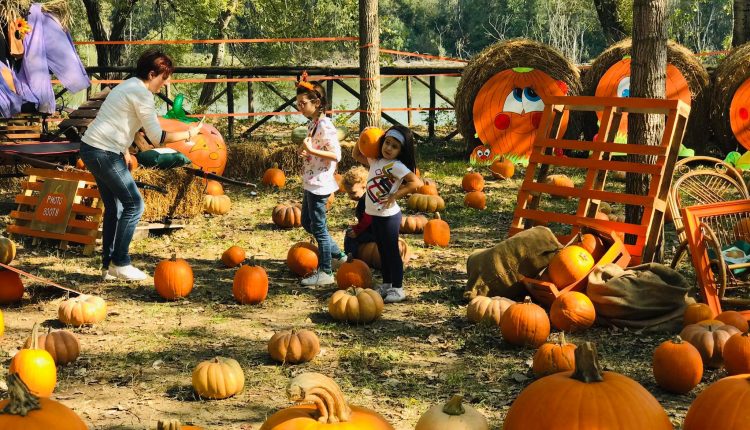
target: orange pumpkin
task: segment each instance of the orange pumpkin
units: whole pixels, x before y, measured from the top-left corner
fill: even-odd
[[[378,270],[382,268],[382,263],[376,242],[366,242],[368,243],[363,243],[358,246],[356,258],[360,259],[370,267]],[[398,238],[399,253],[404,266],[408,264],[410,258],[409,249],[406,241],[401,238]]]
[[[562,288],[574,283],[586,276],[594,266],[595,262],[590,253],[584,249],[578,246],[573,245],[562,249],[551,260],[547,270],[553,282],[558,288]]]
[[[694,324],[703,321],[708,320],[712,320],[714,316],[712,309],[706,304],[702,303],[693,303],[688,305],[685,309],[683,316],[683,326]]]
[[[491,173],[495,179],[509,179],[513,177],[515,170],[515,166],[511,160],[501,157],[491,163],[490,168]]]
[[[580,236],[580,241],[576,245],[581,247],[590,253],[595,261],[599,261],[605,253],[607,249],[607,247],[602,240],[600,236],[593,234],[588,233]]]
[[[365,157],[375,159],[380,158],[380,138],[384,135],[384,131],[378,127],[366,127],[360,135],[357,143],[359,150]]]
[[[504,340],[511,344],[520,346],[529,345],[535,347],[541,346],[546,340],[550,333],[550,322],[544,309],[537,305],[531,302],[530,297],[526,297],[523,303],[512,304],[505,312],[500,324],[501,331]]]
[[[207,180],[206,185],[205,194],[216,196],[223,195],[224,191],[223,186],[217,181],[211,180]]]
[[[436,218],[429,221],[424,228],[423,239],[425,244],[429,246],[433,246],[448,247],[450,240],[450,228],[447,222],[442,220],[439,213],[436,213]]]
[[[494,161],[491,157],[491,148],[487,146],[483,145],[479,145],[473,149],[470,155],[470,159],[469,164],[473,166],[489,166]]]
[[[400,228],[399,233],[404,234],[418,234],[423,233],[424,227],[429,220],[423,215],[419,214],[411,216],[407,215],[402,215],[401,225]]]
[[[226,145],[220,133],[211,124],[204,124],[199,134],[188,141],[183,140],[174,142],[167,143],[166,146],[176,150],[184,154],[192,161],[193,167],[199,168],[208,172],[220,175],[224,172],[227,160],[227,150]],[[194,123],[186,123],[176,120],[161,118],[160,116],[159,121],[161,126],[166,132],[186,131],[195,125]]]
[[[372,273],[369,267],[364,261],[357,259],[353,259],[342,264],[337,271],[335,277],[337,285],[339,289],[347,289],[352,287],[357,288],[372,288],[373,282]]]
[[[262,180],[262,183],[270,187],[283,188],[286,181],[286,177],[283,171],[278,168],[278,164],[274,164],[272,168],[267,169],[264,173]]]
[[[722,353],[726,369],[729,375],[742,374],[750,374],[750,333],[745,332],[741,333],[737,333],[730,337],[725,344]]]
[[[104,320],[107,313],[107,307],[106,303],[101,297],[83,294],[66,300],[60,303],[58,310],[58,318],[62,323],[78,327],[85,325],[95,324]]]
[[[342,174],[336,172],[335,174],[334,172],[334,177],[339,187],[338,192],[342,193],[346,192],[346,191],[343,184],[343,175],[340,175]]]
[[[600,97],[630,97],[631,56],[625,56],[623,59],[615,63],[603,74],[595,91],[595,96]],[[691,105],[691,93],[687,82],[677,67],[671,64],[667,64],[666,77],[666,99],[675,100],[679,99],[689,106]],[[627,142],[627,114],[624,114],[620,122],[615,142]],[[601,121],[602,112],[597,110],[596,114],[599,121]]]
[[[748,322],[742,314],[736,311],[724,311],[715,317],[716,320],[721,321],[728,325],[731,325],[739,329],[743,333],[748,331],[749,327]]]
[[[278,204],[272,211],[272,219],[275,225],[284,228],[301,227],[301,205],[297,204]]]
[[[0,236],[0,263],[8,265],[12,262],[16,255],[16,247],[15,243],[11,240],[5,237]]]
[[[75,167],[80,170],[87,170],[85,164],[82,159],[78,158],[76,161]]]
[[[592,302],[585,294],[575,291],[571,291],[562,294],[554,300],[550,310],[550,319],[554,327],[565,332],[574,332],[584,330],[592,326],[595,320],[595,310]]]
[[[737,140],[746,150],[750,150],[750,79],[746,79],[737,89],[734,94],[729,109],[729,120],[732,131]]]
[[[165,299],[170,300],[175,300],[179,298],[185,297],[192,291],[194,284],[194,278],[191,266],[183,259],[178,259],[174,253],[172,258],[167,260],[163,260],[157,264],[154,273],[154,285],[158,294]]]
[[[7,379],[8,391],[8,399],[0,401],[0,410],[4,411],[0,415],[0,428],[11,430],[88,430],[87,426],[75,412],[57,401],[46,398],[39,398],[33,395],[17,374],[10,374]]]
[[[525,67],[519,67],[502,71],[487,80],[476,95],[473,106],[473,121],[479,140],[491,148],[493,157],[508,154],[528,158],[542,116],[545,100],[552,96],[562,96],[567,94],[567,84],[553,79],[543,71]],[[567,128],[568,116],[567,110],[560,125],[562,132]]]
[[[424,184],[417,189],[417,193],[420,194],[426,195],[437,196],[439,195],[436,185],[434,182],[430,183],[425,182]]]
[[[730,337],[740,331],[734,326],[726,325],[722,322],[714,320],[703,321],[703,322],[686,326],[680,333],[680,337],[695,346],[702,358],[705,366],[713,368],[720,368],[723,364],[723,351],[725,344]]]
[[[287,330],[275,333],[268,342],[267,347],[269,354],[273,360],[282,363],[297,364],[311,361],[320,351],[320,344],[318,336],[311,330],[301,329],[303,330]]]
[[[525,388],[518,396],[509,409],[504,422],[503,430],[546,430],[550,429],[563,430],[623,429],[674,430],[670,420],[656,398],[634,380],[614,372],[602,371],[597,359],[596,349],[589,341],[575,349],[575,370],[553,374],[537,380]],[[706,429],[715,427],[702,427]]]
[[[19,275],[15,272],[8,270],[0,270],[0,304],[9,304],[17,302],[22,299],[24,292],[24,287]]]
[[[561,174],[557,174],[553,175],[550,175],[545,178],[545,184],[552,185],[559,187],[567,187],[574,188],[574,184],[572,180],[568,176]],[[568,199],[571,197],[555,195],[551,195],[552,198],[563,198]]]
[[[287,386],[287,394],[297,405],[279,411],[270,416],[261,426],[260,430],[393,430],[392,426],[380,415],[372,410],[348,404],[338,384],[327,376],[317,373],[302,373],[293,378]]]
[[[74,362],[78,357],[80,353],[80,344],[77,337],[71,332],[66,330],[57,330],[53,331],[49,330],[47,334],[38,335],[37,342],[38,348],[46,350],[51,356],[56,365],[65,365]],[[24,343],[24,348],[31,348],[33,344],[33,340],[30,336]]]
[[[314,245],[308,242],[298,242],[289,249],[286,261],[287,265],[293,273],[303,277],[309,275],[317,269],[318,263],[318,248]]]
[[[246,253],[244,249],[240,247],[235,245],[225,250],[221,257],[221,261],[226,267],[231,268],[235,267],[241,264],[246,258]]]
[[[480,191],[473,191],[466,194],[464,198],[464,205],[471,208],[482,210],[486,209],[486,196],[484,192]]]
[[[232,292],[235,299],[241,304],[256,304],[260,303],[266,299],[268,293],[269,283],[267,273],[262,267],[253,265],[252,260],[250,265],[243,265],[237,271],[234,278]]]
[[[703,362],[699,351],[690,343],[682,340],[681,336],[675,336],[675,338],[664,342],[656,348],[654,352],[652,365],[654,377],[658,385],[662,388],[673,393],[684,394],[690,391],[700,383],[703,373]]]
[[[193,371],[192,376],[192,385],[195,392],[202,398],[215,399],[223,399],[228,398],[242,391],[245,383],[244,371],[237,361],[231,358],[221,357],[216,357],[211,360],[207,360],[198,364]]]
[[[467,307],[467,318],[470,322],[477,323],[484,321],[489,322],[496,326],[499,326],[505,311],[516,302],[510,299],[503,297],[498,297],[476,296],[472,300]]]
[[[532,373],[538,378],[556,373],[575,370],[575,355],[576,345],[566,342],[564,332],[560,334],[559,342],[555,343],[545,343],[535,353],[532,360]]]
[[[462,180],[462,186],[463,190],[467,192],[478,191],[482,191],[484,187],[485,183],[484,179],[480,173],[474,172],[470,172],[465,174]]]
[[[750,375],[742,374],[724,378],[712,384],[697,396],[688,410],[682,429],[687,430],[726,429],[746,429],[749,421],[748,411],[750,411]]]
[[[40,348],[38,344],[38,324],[35,323],[32,330],[31,337],[32,341],[30,347],[19,350],[11,361],[8,371],[11,374],[18,374],[19,378],[26,384],[30,393],[40,397],[49,397],[52,393],[55,387],[57,379],[57,375],[55,362],[51,354],[44,349]]]
[[[135,156],[131,156],[130,161],[127,166],[129,171],[131,172],[135,171],[138,167],[139,165],[136,157]]]

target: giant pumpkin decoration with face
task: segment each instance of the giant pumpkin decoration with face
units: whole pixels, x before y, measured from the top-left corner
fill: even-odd
[[[528,158],[542,116],[545,100],[550,97],[567,95],[568,87],[565,82],[556,80],[540,70],[524,67],[518,67],[500,72],[489,79],[478,92],[473,105],[473,118],[477,136],[483,143],[491,148],[491,158],[505,156],[513,160]],[[562,132],[567,128],[568,114],[566,111],[561,123]]]
[[[212,125],[204,124],[201,132],[190,141],[183,140],[174,142],[167,143],[166,146],[182,153],[188,157],[193,163],[193,167],[201,169],[208,172],[220,175],[224,172],[227,160],[227,152],[226,145],[220,133]],[[160,125],[166,132],[186,131],[195,124],[193,123],[185,123],[181,121],[171,119],[159,118]]]
[[[631,56],[625,56],[623,59],[613,64],[604,74],[600,80],[595,92],[595,96],[600,97],[630,97],[630,92]],[[691,93],[688,84],[686,80],[677,67],[671,64],[667,64],[666,89],[666,98],[672,100],[678,99],[691,106]],[[619,143],[623,143],[627,142],[627,113],[621,119],[615,141]],[[597,111],[596,114],[599,121],[601,121],[602,112]]]
[[[732,98],[729,111],[730,115],[730,122],[731,128],[736,138],[744,148],[750,150],[750,79],[746,79],[739,87]]]

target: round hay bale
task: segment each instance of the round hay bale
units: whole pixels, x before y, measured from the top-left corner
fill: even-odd
[[[711,92],[710,115],[712,125],[718,144],[727,152],[737,150],[750,150],[750,117],[748,111],[750,104],[750,43],[746,43],[732,50],[719,65],[714,73],[714,80]]]
[[[676,98],[681,98],[691,106],[691,114],[683,141],[684,145],[703,154],[706,143],[706,137],[708,105],[708,96],[709,74],[696,56],[687,48],[671,40],[667,43],[667,61],[675,70],[668,66],[667,92]],[[608,48],[594,60],[582,79],[583,95],[592,96],[597,95],[597,90],[604,77],[606,86],[611,79],[625,76],[620,73],[622,68],[629,66],[629,59],[624,59],[631,55],[632,39],[624,39]],[[571,116],[570,135],[576,138],[582,133],[585,140],[591,140],[598,131],[598,119],[593,112],[574,112]],[[616,86],[616,82],[605,89],[603,84],[599,92],[612,93]],[[689,94],[684,90],[684,83],[681,83],[679,75],[684,78]],[[627,127],[627,122],[622,120],[621,127]],[[627,88],[629,92],[629,82]]]
[[[506,79],[513,76],[496,76],[504,72],[517,70],[523,72],[533,69],[543,72],[553,80],[564,82],[568,95],[578,95],[581,90],[580,79],[578,69],[557,50],[547,45],[527,39],[510,39],[495,44],[482,51],[469,62],[464,70],[456,92],[455,103],[457,125],[467,144],[467,151],[482,143],[481,139],[474,138],[477,131],[475,124],[479,118],[474,118],[474,108],[477,97],[485,84],[495,84],[489,82],[493,77],[497,80]],[[541,88],[534,88],[543,101],[545,95]],[[506,99],[505,95],[501,95],[498,101],[501,107]],[[494,99],[488,103],[495,103]]]
[[[192,218],[202,213],[204,188],[203,181],[192,174],[180,168],[166,170],[147,168],[138,168],[132,172],[134,179],[148,184],[160,186],[167,190],[166,196],[156,191],[139,189],[144,200],[145,210],[141,220],[149,222],[158,222],[165,219],[186,218]]]

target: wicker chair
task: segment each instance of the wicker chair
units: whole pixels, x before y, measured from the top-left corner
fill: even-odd
[[[672,183],[667,202],[680,243],[671,264],[672,269],[676,267],[684,255],[687,249],[687,239],[680,209],[689,206],[737,200],[749,199],[750,195],[740,172],[733,167],[716,158],[700,156],[683,159],[676,163]]]

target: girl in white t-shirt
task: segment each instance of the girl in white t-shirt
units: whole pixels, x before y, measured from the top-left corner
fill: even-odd
[[[358,144],[353,147],[353,157],[358,161],[370,167],[365,192],[365,212],[372,216],[372,229],[381,259],[383,283],[375,287],[386,303],[402,302],[406,297],[403,287],[403,266],[398,245],[398,237],[402,214],[400,208],[396,202],[401,198],[416,191],[424,183],[413,173],[416,169],[414,139],[413,134],[408,128],[396,125],[390,128],[380,140],[380,157],[376,159],[367,158],[359,151]]]
[[[332,273],[333,265],[343,263],[347,258],[330,235],[327,226],[326,203],[330,195],[340,188],[334,176],[338,162],[341,158],[341,151],[336,128],[330,119],[323,114],[326,104],[325,91],[322,86],[303,80],[298,83],[296,99],[297,108],[304,116],[311,120],[308,126],[308,135],[304,140],[300,149],[300,155],[303,159],[302,179],[304,191],[302,206],[302,224],[305,230],[315,237],[319,250],[319,264],[316,272],[301,281],[302,285],[327,285],[335,282]]]

